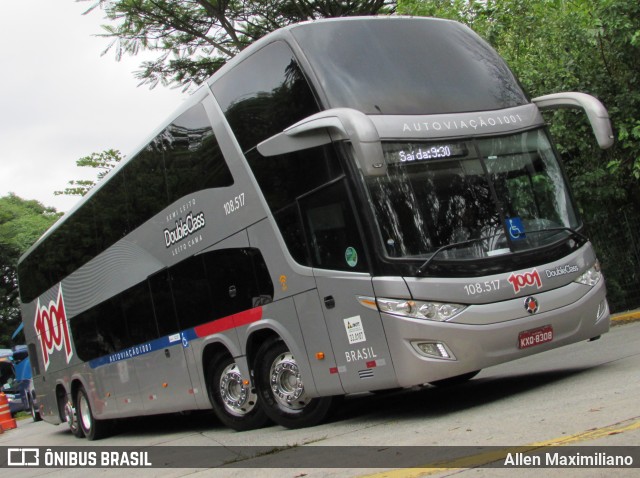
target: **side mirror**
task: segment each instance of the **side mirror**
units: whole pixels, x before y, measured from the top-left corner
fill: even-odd
[[[602,103],[594,97],[587,94],[574,92],[566,92],[546,95],[531,100],[537,105],[540,110],[547,110],[561,108],[580,108],[584,109],[590,122],[597,141],[601,149],[606,149],[610,147],[614,144],[614,138],[608,112]]]
[[[264,156],[273,156],[302,150],[326,144],[336,140],[347,140],[352,144],[357,162],[364,174],[368,176],[384,175],[386,171],[384,157],[380,140],[376,127],[368,116],[356,110],[348,108],[336,108],[317,113],[304,119],[257,145],[258,151]]]

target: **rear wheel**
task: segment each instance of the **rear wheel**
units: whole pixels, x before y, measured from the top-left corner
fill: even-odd
[[[42,420],[41,416],[39,412],[36,408],[34,402],[34,401],[30,394],[29,393],[28,400],[29,406],[32,418],[34,422],[40,421]]]
[[[108,430],[109,422],[102,420],[97,420],[92,411],[88,396],[84,388],[82,386],[77,390],[76,401],[76,409],[79,427],[88,440],[96,440],[105,436]]]
[[[326,418],[330,412],[334,401],[334,397],[311,398],[306,392],[298,364],[286,345],[282,340],[271,340],[264,343],[260,348],[256,356],[256,378],[259,395],[266,414],[276,423],[288,428],[300,428],[316,425]]]
[[[259,402],[257,392],[250,384],[246,384],[234,359],[229,354],[213,360],[208,368],[207,380],[209,396],[214,412],[223,424],[237,431],[243,431],[264,427],[268,422],[268,418]]]
[[[468,373],[444,379],[435,381],[429,384],[440,387],[444,387],[456,385],[463,383],[471,379],[477,375],[481,371],[479,370],[473,371]]]
[[[77,407],[74,407],[74,404],[70,398],[64,402],[59,404],[62,408],[63,417],[73,435],[79,438],[84,438],[85,436],[83,431],[79,424],[77,412]]]

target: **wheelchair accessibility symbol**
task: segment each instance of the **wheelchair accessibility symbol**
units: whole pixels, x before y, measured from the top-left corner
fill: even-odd
[[[506,218],[508,232],[511,239],[514,240],[520,240],[526,238],[525,230],[522,221],[518,216],[513,218]]]

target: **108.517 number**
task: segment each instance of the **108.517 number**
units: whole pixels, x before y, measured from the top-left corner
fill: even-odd
[[[482,283],[474,283],[465,285],[464,288],[467,295],[475,295],[499,290],[500,286],[500,280],[493,280],[491,281],[486,281]]]
[[[236,211],[245,206],[245,193],[242,193],[231,200],[224,203],[223,206],[225,211],[225,215],[228,215]]]

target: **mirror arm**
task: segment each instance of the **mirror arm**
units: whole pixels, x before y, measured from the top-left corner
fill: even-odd
[[[260,143],[257,148],[262,155],[267,156],[283,154],[329,143],[333,141],[348,140],[352,145],[357,163],[365,175],[382,175],[386,173],[383,151],[378,132],[374,124],[368,116],[361,112],[350,108],[334,108],[317,113],[306,118],[285,129],[282,133],[275,135]]]
[[[580,108],[585,111],[590,122],[600,148],[605,149],[611,147],[614,143],[614,137],[608,113],[605,107],[599,100],[592,96],[584,93],[572,92],[564,92],[540,96],[531,100],[541,110],[548,110],[560,108]]]

